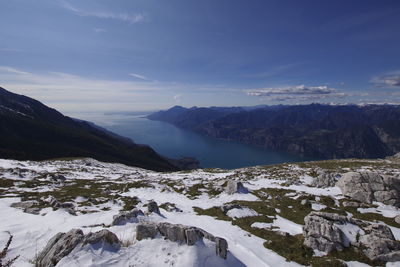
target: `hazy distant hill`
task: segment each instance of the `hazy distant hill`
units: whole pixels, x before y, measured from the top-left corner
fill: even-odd
[[[388,156],[400,151],[400,107],[389,105],[369,105],[365,106],[347,105],[331,105],[309,104],[311,105],[280,106],[262,107],[253,109],[245,108],[196,108],[186,109],[182,107],[174,107],[166,111],[161,111],[150,115],[149,119],[165,121],[180,127],[192,130],[205,135],[247,143],[290,152],[305,156],[324,158],[374,158]]]
[[[46,106],[32,98],[12,93],[0,87],[0,158],[9,158],[23,160],[39,160],[62,157],[91,157],[103,161],[123,163],[129,165],[160,171],[167,171],[178,170],[175,166],[159,155],[148,146],[135,144],[131,140],[109,132],[91,123],[70,118],[53,109]]]

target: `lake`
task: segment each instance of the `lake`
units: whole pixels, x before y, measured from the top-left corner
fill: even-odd
[[[190,131],[178,128],[170,124],[163,122],[149,120],[145,118],[145,114],[109,114],[103,117],[92,117],[87,119],[93,121],[103,127],[120,135],[131,138],[135,143],[144,144],[148,144],[160,154],[170,158],[194,157],[200,161],[201,168],[220,168],[229,169],[259,165],[263,165],[310,160],[306,158],[284,152],[267,149],[251,145],[243,144],[237,142],[222,140],[200,135]]]

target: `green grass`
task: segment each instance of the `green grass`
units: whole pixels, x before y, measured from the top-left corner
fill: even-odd
[[[16,181],[13,180],[4,178],[0,178],[0,187],[4,188],[8,188],[14,186],[14,182]]]

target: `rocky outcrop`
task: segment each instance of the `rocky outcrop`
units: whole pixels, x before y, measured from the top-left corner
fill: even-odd
[[[400,261],[400,243],[396,241],[391,230],[388,226],[379,224],[373,224],[364,228],[365,234],[359,238],[359,244],[364,248],[363,251],[366,256],[371,260],[392,261]]]
[[[348,242],[346,242],[344,233],[341,230],[339,225],[343,225],[349,222],[348,218],[337,214],[320,212],[312,212],[304,218],[305,224],[303,228],[303,232],[305,239],[303,244],[313,249],[314,249],[328,253],[334,250],[340,251],[349,246]]]
[[[155,223],[139,223],[136,228],[136,239],[140,240],[148,238],[152,239],[156,238],[158,234],[173,242],[176,242],[186,244],[190,246],[194,245],[198,241],[204,238],[216,243],[216,254],[222,258],[226,259],[228,250],[228,245],[225,239],[219,237],[215,237],[211,234],[207,232],[202,229],[195,227],[187,226],[179,224],[173,224],[165,222],[161,222],[157,224]]]
[[[370,260],[391,261],[396,261],[400,260],[400,242],[396,241],[391,230],[388,226],[380,224],[372,224],[369,222],[357,220],[340,215],[331,213],[317,212],[312,212],[305,217],[305,224],[303,229],[304,239],[304,245],[316,250],[328,253],[334,251],[340,251],[347,247],[353,246],[359,248]]]
[[[343,195],[347,196],[355,200],[366,203],[371,203],[374,201],[378,201],[386,204],[400,207],[400,178],[397,176],[382,175],[375,172],[366,172],[362,173],[356,172],[349,172],[344,174],[337,184],[342,191]]]
[[[157,224],[153,223],[141,223],[136,226],[136,239],[140,241],[141,240],[151,238],[149,239],[153,239],[157,236],[158,232],[158,229]]]
[[[92,245],[101,243],[99,244],[105,245],[103,244],[108,244],[115,248],[115,249],[119,249],[121,245],[121,243],[117,236],[109,230],[104,229],[102,230],[94,233],[90,233],[86,235],[83,241],[83,245],[90,244]]]
[[[311,186],[322,188],[333,187],[341,176],[340,174],[334,173],[329,173],[322,171],[320,171],[319,175],[315,178],[311,184]]]
[[[46,246],[40,253],[37,258],[36,267],[52,267],[56,266],[59,261],[64,257],[70,254],[76,247],[80,245],[82,246],[90,244],[90,245],[99,244],[108,244],[119,250],[121,243],[115,234],[107,230],[102,230],[98,232],[94,233],[90,233],[85,236],[81,229],[73,229],[66,233],[59,233],[49,240]]]
[[[16,208],[22,209],[25,213],[29,213],[31,214],[38,215],[39,214],[41,209],[37,207],[34,207],[35,203],[36,204],[38,203],[35,201],[26,201],[22,202],[19,202],[13,203],[9,206]]]
[[[227,183],[225,190],[225,191],[227,194],[242,193],[247,193],[249,192],[247,188],[243,186],[242,182],[237,181],[233,180],[228,180]]]
[[[112,226],[113,225],[123,225],[127,223],[128,222],[138,222],[137,216],[144,216],[144,213],[140,210],[136,208],[132,209],[134,210],[128,211],[120,211],[119,214],[113,216]]]
[[[61,259],[69,254],[77,245],[83,241],[84,237],[83,232],[79,229],[73,229],[66,233],[58,233],[48,242],[46,246],[39,255],[37,259],[37,267],[51,267],[55,266]]]

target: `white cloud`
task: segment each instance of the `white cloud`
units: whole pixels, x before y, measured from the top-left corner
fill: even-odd
[[[383,75],[374,77],[371,81],[373,83],[378,87],[395,88],[400,88],[400,71],[397,71],[389,73]]]
[[[136,78],[143,80],[149,80],[146,76],[134,73],[130,73],[129,75]]]
[[[64,0],[60,0],[59,2],[61,7],[65,9],[70,11],[79,16],[86,17],[94,17],[102,19],[112,19],[130,23],[132,24],[137,23],[144,21],[145,17],[145,15],[141,13],[133,14],[119,13],[115,13],[111,12],[87,11],[74,6],[70,3]]]
[[[174,95],[173,98],[174,99],[176,103],[180,103],[180,102],[182,95],[183,94],[176,94],[178,95]]]
[[[100,33],[105,32],[108,30],[101,28],[94,28],[93,31],[97,33]]]
[[[146,110],[159,108],[160,105],[169,106],[168,102],[163,104],[165,97],[159,97],[174,88],[167,84],[148,83],[127,81],[123,80],[110,80],[89,78],[60,72],[54,72],[36,73],[28,72],[7,66],[0,66],[0,86],[15,93],[27,95],[55,108],[63,112],[90,111],[111,111]]]
[[[347,96],[347,94],[339,92],[335,89],[327,86],[313,86],[297,85],[299,86],[280,87],[264,88],[244,90],[248,95],[262,97],[272,101],[278,101],[280,102],[294,100],[306,101],[307,100],[317,100],[325,98],[342,98]]]

